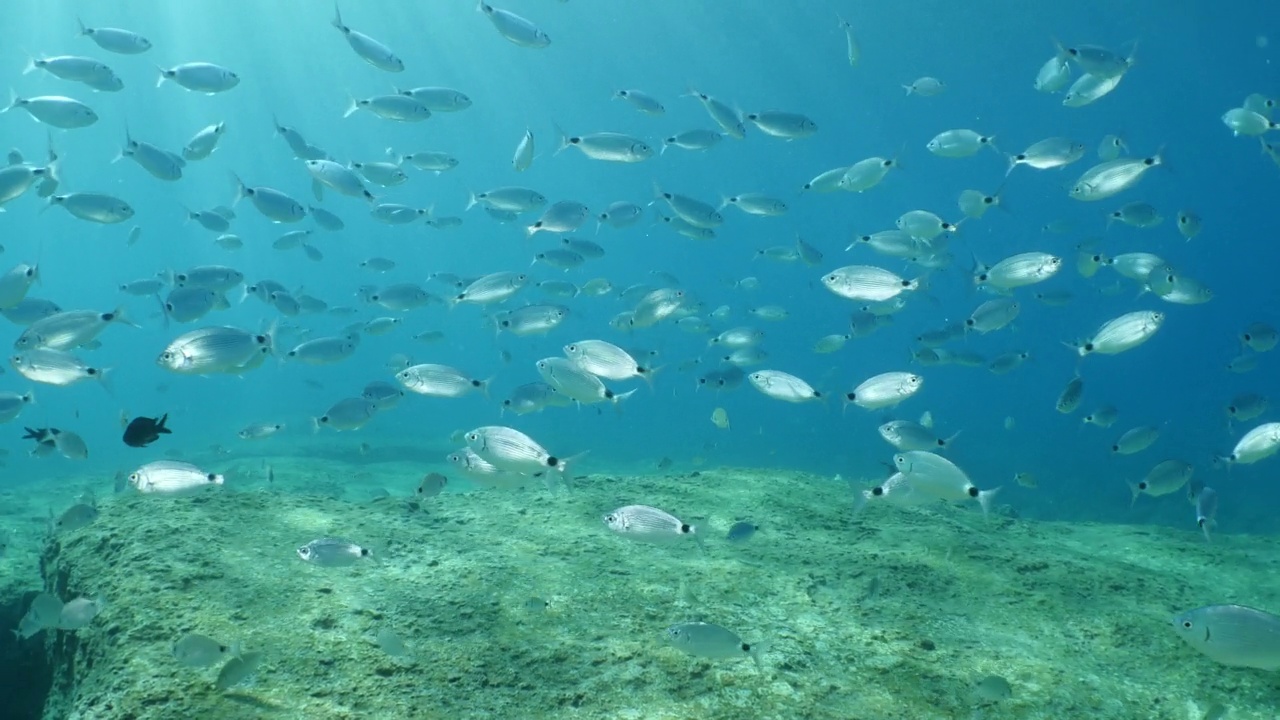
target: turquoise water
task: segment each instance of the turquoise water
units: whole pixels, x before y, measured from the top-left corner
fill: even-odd
[[[1275,93],[1275,15],[1266,4],[1058,3],[1017,10],[1009,3],[912,2],[911,9],[848,3],[514,2],[508,7],[547,32],[551,46],[537,50],[508,43],[470,2],[347,4],[342,19],[395,50],[407,69],[392,75],[360,60],[330,23],[330,6],[286,0],[243,9],[213,2],[99,4],[21,2],[8,9],[0,69],[17,96],[68,95],[93,107],[100,119],[86,129],[50,129],[15,109],[0,116],[2,142],[40,164],[50,141],[60,157],[61,192],[105,192],[128,201],[136,215],[116,225],[85,223],[29,192],[3,207],[4,266],[38,262],[42,281],[30,291],[67,309],[124,307],[140,327],[107,327],[100,348],[76,352],[94,366],[112,368],[111,384],[35,385],[7,366],[0,390],[35,391],[37,402],[6,427],[5,490],[63,507],[86,485],[102,500],[112,495],[112,475],[171,455],[228,475],[227,488],[258,486],[268,464],[332,451],[359,464],[385,453],[445,474],[460,433],[480,425],[511,424],[563,458],[585,452],[574,472],[646,474],[668,457],[678,472],[728,465],[876,482],[895,452],[875,432],[883,421],[933,415],[939,435],[961,432],[948,456],[1023,518],[1159,525],[1198,532],[1182,493],[1130,503],[1126,485],[1163,459],[1180,458],[1221,495],[1218,534],[1274,532],[1271,461],[1226,470],[1213,460],[1269,414],[1229,427],[1223,408],[1239,392],[1276,396],[1275,358],[1263,353],[1253,373],[1228,373],[1245,326],[1275,318],[1272,198],[1280,173],[1252,138],[1234,137],[1218,118],[1251,93]],[[705,336],[684,333],[671,322],[622,334],[609,321],[635,304],[618,296],[548,298],[531,283],[502,309],[539,301],[567,304],[569,320],[545,336],[494,336],[485,307],[432,305],[399,314],[360,301],[359,286],[414,282],[441,297],[457,291],[427,280],[434,272],[473,277],[506,270],[528,272],[533,281],[607,279],[618,290],[671,272],[686,294],[685,312],[707,318],[715,332],[746,324],[765,330],[763,368],[796,374],[829,397],[825,403],[785,404],[744,385],[717,395],[696,382],[719,363]],[[786,201],[784,216],[756,218],[729,207],[713,241],[691,241],[646,218],[625,230],[585,225],[576,235],[601,243],[607,254],[567,273],[530,262],[561,235],[522,233],[536,212],[504,225],[467,206],[468,193],[517,184],[600,211],[613,200],[650,204],[654,184],[707,201],[757,191]],[[823,288],[822,275],[846,264],[874,264],[911,278],[923,271],[863,247],[844,252],[852,236],[885,230],[905,211],[925,208],[957,222],[956,196],[969,187],[1002,194],[1002,207],[965,223],[949,242],[952,257],[886,326],[830,355],[811,350],[818,337],[844,332],[857,305]],[[386,336],[364,335],[354,357],[317,368],[273,359],[241,376],[179,377],[156,365],[155,358],[178,334],[209,324],[259,330],[277,322],[280,355],[306,336],[333,335],[352,323],[394,314],[404,323]],[[539,378],[533,362],[589,337],[655,353],[656,382],[605,383],[637,394],[620,406],[566,407],[518,417],[499,411],[512,388]],[[971,289],[972,257],[988,263],[1032,249],[1063,257],[1063,270],[1046,283],[1014,291],[1023,311],[1009,329],[955,339],[947,347],[984,356],[1027,350],[1033,359],[1006,376],[975,367],[913,363],[916,336],[963,320],[990,295]],[[330,192],[316,202],[306,170],[273,130],[273,116],[340,161],[384,161],[387,152],[451,152],[460,165],[439,175],[407,167],[408,183],[373,190],[380,199],[464,218],[456,230],[378,224],[363,202]],[[320,313],[289,318],[233,288],[229,308],[190,324],[166,323],[153,299],[122,295],[120,284],[202,264],[222,264],[356,310],[349,318]],[[773,109],[802,113],[819,125],[814,136],[786,141],[747,125],[746,136],[696,153],[673,148],[634,165],[595,161],[572,148],[556,154],[557,125],[574,134],[618,131],[660,146],[673,132],[715,128],[690,86],[745,112]],[[408,395],[357,432],[311,434],[311,419],[373,380],[393,380],[387,360],[397,353],[492,380],[489,394],[450,399]],[[1075,110],[1031,87],[1037,70],[1054,52],[1051,38],[1133,54],[1134,64],[1114,93]],[[232,174],[334,212],[347,222],[342,232],[270,223],[245,201],[231,226],[245,247],[227,251],[182,211],[232,203]],[[1169,304],[1105,267],[1090,279],[1075,272],[1077,247],[1089,241],[1104,253],[1151,252],[1213,290],[1213,301],[1199,305]],[[1062,170],[1007,169],[1006,158],[987,149],[963,160],[934,157],[924,143],[951,128],[974,128],[1009,153],[1059,134],[1088,146],[1084,158]],[[1168,162],[1121,195],[1096,203],[1076,202],[1065,192],[1097,159],[1095,148],[1106,133],[1120,133],[1136,156],[1164,150]],[[447,86],[468,94],[473,106],[417,123],[390,122],[363,111],[343,119],[349,99],[391,92],[394,87]],[[212,157],[188,163],[180,182],[162,182],[117,155],[126,134],[177,152],[197,130],[218,121],[229,128]],[[1165,312],[1165,325],[1148,343],[1120,355],[1079,358],[1061,343],[1085,339],[1103,322],[1135,309]],[[22,75],[27,53],[89,55],[112,66],[125,90],[101,93],[39,71]],[[865,194],[798,192],[819,172],[876,155],[898,158],[903,166]],[[897,370],[919,372],[925,387],[895,409],[842,408],[841,396],[870,375]],[[238,73],[239,86],[211,96],[155,83],[155,65],[214,62]],[[31,457],[20,427],[61,427],[84,436],[90,458]],[[76,33],[78,15],[87,25],[129,28],[153,44],[143,55],[112,54]],[[120,415],[168,415],[174,434],[143,450],[120,443]],[[1150,201],[1165,217],[1156,228],[1107,227],[1106,214],[1130,201]],[[758,249],[792,243],[798,234],[826,256],[817,266],[756,259]],[[1156,445],[1130,457],[1109,449],[1125,429],[1148,424],[1161,428]],[[610,95],[623,87],[645,90],[666,105],[663,116],[645,115]],[[306,228],[323,261],[270,247],[281,233]],[[1059,393],[1077,371],[1085,380],[1084,404],[1070,416],[1053,409]],[[15,548],[39,552],[39,523],[13,521],[6,529]],[[285,434],[250,445],[235,433],[253,422],[285,422]],[[1120,408],[1120,420],[1108,430],[1082,425],[1081,416],[1105,404]],[[514,147],[528,129],[538,151],[527,172],[512,170]],[[935,97],[905,96],[901,86],[928,74],[947,84]],[[1181,209],[1203,217],[1204,232],[1186,242],[1174,226]],[[851,21],[862,57],[851,67],[837,14]],[[753,319],[745,310],[774,303],[788,310],[782,323]],[[396,260],[394,271],[374,276],[357,265],[375,254]],[[1074,299],[1061,308],[1035,301],[1037,291],[1069,291]],[[417,475],[382,482],[394,495],[412,492]],[[717,406],[727,410],[733,430],[718,430],[709,419]],[[411,336],[437,329],[444,339],[428,345]],[[1036,475],[1035,490],[1013,481],[1020,471]],[[733,286],[748,275],[760,280],[755,291]]]

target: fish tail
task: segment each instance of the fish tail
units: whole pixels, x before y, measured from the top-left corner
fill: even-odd
[[[989,515],[992,500],[1001,488],[997,487],[989,490],[980,491],[977,498],[982,509],[984,517]]]
[[[232,203],[232,207],[233,207],[246,197],[249,195],[248,188],[234,171],[230,174],[235,185],[235,196]]]
[[[359,102],[348,90],[348,106],[343,115],[343,118],[348,117],[358,111],[359,107]]]
[[[769,649],[770,643],[766,640],[748,645],[748,653],[759,671],[763,673],[764,669],[762,658],[763,653]]]
[[[336,28],[343,32],[344,34],[348,32],[348,29],[343,22],[340,13],[339,5],[335,2],[335,13],[334,17],[331,21],[331,24]]]
[[[18,106],[20,99],[16,92],[13,88],[10,88],[9,95],[9,103],[2,109],[0,109],[0,113],[4,113],[9,111]]]
[[[554,154],[558,154],[565,149],[571,144],[570,138],[558,124],[553,123],[557,136],[557,147]]]

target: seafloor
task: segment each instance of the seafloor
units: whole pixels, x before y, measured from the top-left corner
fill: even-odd
[[[8,717],[18,720],[47,693],[43,716],[49,720],[305,718],[740,720],[1106,719],[1199,720],[1218,702],[1231,720],[1278,717],[1280,678],[1270,673],[1221,667],[1186,646],[1169,628],[1173,612],[1209,603],[1237,602],[1280,611],[1280,561],[1274,538],[1219,534],[1211,545],[1197,532],[1142,526],[1062,524],[1018,520],[1006,507],[986,520],[974,507],[870,508],[853,522],[850,489],[840,481],[779,470],[722,468],[663,475],[592,475],[575,478],[573,490],[464,491],[460,480],[419,509],[408,501],[424,468],[422,462],[371,457],[274,457],[207,464],[231,478],[223,490],[176,498],[110,493],[110,479],[96,481],[102,516],[90,526],[38,543],[46,507],[21,490],[0,493],[0,525],[14,529],[14,544],[0,562],[1,624],[14,627],[41,580],[64,599],[102,594],[111,604],[89,627],[74,633],[49,630],[19,643],[6,631],[0,649]],[[636,545],[605,530],[601,514],[632,502],[660,506],[699,526],[708,547]],[[691,618],[720,623],[767,645],[762,673],[748,660],[709,663],[663,644],[665,627]],[[224,693],[213,689],[218,668],[183,668],[170,654],[173,641],[193,630],[265,655],[255,679]],[[311,567],[296,556],[295,547],[330,534],[372,547],[377,559],[349,568]],[[373,639],[387,627],[403,638],[412,656],[393,659]],[[993,701],[974,687],[991,674],[1007,679],[1012,695]],[[740,518],[762,527],[746,544],[727,543],[724,532]],[[266,484],[264,465],[273,466],[275,483]],[[380,487],[393,496],[370,501]]]

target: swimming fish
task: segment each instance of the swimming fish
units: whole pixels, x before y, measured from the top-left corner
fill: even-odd
[[[751,657],[758,670],[763,671],[761,656],[764,649],[761,643],[753,644],[746,643],[738,634],[719,625],[703,622],[688,622],[670,626],[666,631],[667,641],[674,647],[694,656],[715,660]]]
[[[1239,605],[1208,605],[1181,613],[1172,619],[1173,630],[1189,645],[1215,661],[1224,665],[1274,671],[1280,669],[1280,617],[1263,611]]]
[[[229,647],[209,637],[195,633],[188,633],[174,643],[171,649],[171,653],[178,662],[184,666],[196,668],[209,667],[239,653],[238,648]]]
[[[317,539],[297,548],[296,552],[302,560],[323,567],[344,567],[354,565],[358,562],[372,557],[372,551],[343,538],[326,537]]]
[[[617,509],[603,516],[604,525],[614,533],[632,540],[654,544],[669,544],[692,539],[701,545],[701,538],[697,533],[697,528],[660,509],[643,505],[628,505]]]
[[[161,434],[169,434],[173,432],[165,425],[168,415],[164,414],[160,418],[136,417],[129,423],[124,432],[123,439],[124,443],[132,447],[145,447],[158,439]]]

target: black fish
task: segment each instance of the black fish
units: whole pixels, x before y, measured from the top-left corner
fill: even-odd
[[[51,454],[56,448],[56,442],[55,437],[60,431],[56,428],[36,428],[24,427],[25,433],[22,439],[30,439],[36,441],[36,446],[30,451],[30,455],[37,457],[41,457]]]
[[[161,434],[171,434],[171,430],[166,427],[167,413],[159,418],[136,417],[129,423],[124,432],[123,439],[124,443],[132,447],[144,447],[158,439]]]

